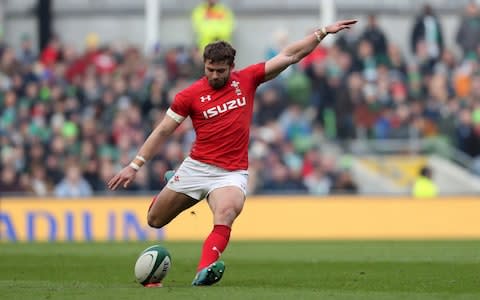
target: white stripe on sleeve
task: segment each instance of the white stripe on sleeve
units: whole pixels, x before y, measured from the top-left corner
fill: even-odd
[[[170,109],[172,108],[169,108],[166,113],[167,115],[173,119],[178,123],[184,122],[182,121],[186,118],[176,113],[172,110]]]

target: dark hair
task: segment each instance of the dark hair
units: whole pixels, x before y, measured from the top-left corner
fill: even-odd
[[[226,62],[231,66],[234,62],[236,51],[230,44],[224,41],[217,41],[207,45],[204,50],[203,57],[205,62],[209,61],[215,63],[222,62]]]
[[[425,166],[420,169],[420,175],[426,177],[430,178],[432,174],[432,170],[427,166]]]

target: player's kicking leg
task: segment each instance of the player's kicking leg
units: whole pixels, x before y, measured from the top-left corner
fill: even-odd
[[[184,194],[176,192],[165,187],[152,201],[149,208],[147,217],[149,226],[156,228],[161,228],[166,225],[172,220],[179,214],[186,209],[198,203],[198,201]],[[158,283],[151,283],[144,286],[146,287],[162,287],[162,282]]]
[[[148,211],[147,219],[148,221],[148,225],[155,228],[161,228],[166,225],[172,220],[180,213],[198,203],[198,200],[192,198],[185,194],[176,192],[170,189],[165,187],[153,200]]]

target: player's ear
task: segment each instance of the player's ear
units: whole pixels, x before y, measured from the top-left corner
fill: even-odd
[[[235,63],[232,63],[230,66],[230,70],[233,70],[235,66]]]

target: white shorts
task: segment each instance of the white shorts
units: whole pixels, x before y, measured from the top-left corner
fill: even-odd
[[[167,184],[167,188],[177,192],[185,194],[199,201],[207,197],[214,190],[222,187],[231,186],[238,187],[246,196],[246,192],[248,177],[248,171],[244,170],[230,171],[208,164],[195,160],[188,156],[183,162]]]

